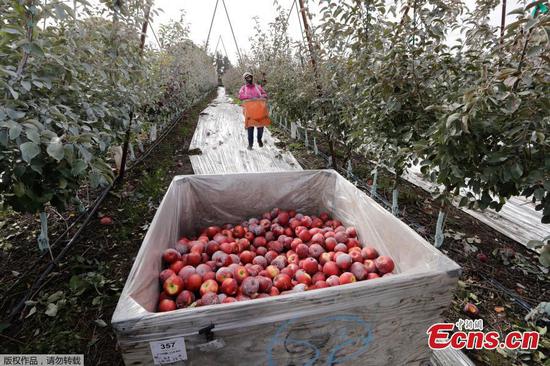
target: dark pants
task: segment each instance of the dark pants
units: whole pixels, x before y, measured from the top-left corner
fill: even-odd
[[[254,127],[250,127],[246,130],[248,130],[248,141],[250,146],[254,145],[253,144],[254,138],[253,140],[254,132]],[[264,129],[264,127],[257,127],[257,140],[260,141],[262,140],[263,133]]]

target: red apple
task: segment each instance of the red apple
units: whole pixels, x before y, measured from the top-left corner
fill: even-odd
[[[205,275],[209,272],[213,272],[211,267],[208,264],[202,263],[196,267],[196,272],[204,278]]]
[[[315,274],[318,270],[318,261],[313,258],[309,257],[305,259],[304,260],[302,266],[302,267],[307,273],[311,275]]]
[[[343,270],[347,270],[351,266],[352,262],[352,258],[347,254],[346,253],[342,253],[342,254],[335,258],[336,259],[336,263],[339,268]]]
[[[376,249],[371,247],[364,247],[361,252],[363,256],[364,259],[368,259],[373,260],[377,258],[378,257],[378,253]]]
[[[346,228],[346,230],[345,232],[349,239],[350,238],[356,238],[357,236],[357,232],[355,227],[349,226],[351,227]]]
[[[328,262],[331,261],[331,255],[328,253],[327,252],[323,252],[319,257],[319,262],[322,266],[323,265]]]
[[[220,300],[218,296],[215,292],[208,291],[203,294],[201,294],[201,305],[211,305],[220,304]]]
[[[253,264],[261,266],[262,268],[266,268],[267,266],[267,261],[265,257],[261,256],[257,255],[259,256],[255,256],[252,262]]]
[[[220,244],[217,242],[212,240],[208,242],[205,247],[205,252],[210,256],[211,256],[220,249]]]
[[[217,267],[220,267],[227,266],[232,263],[232,261],[229,255],[220,250],[213,254],[211,259],[215,262]]]
[[[358,249],[356,250],[350,250],[348,253],[351,258],[353,262],[358,262],[362,264],[364,260],[360,250],[357,248],[351,248],[354,249]]]
[[[340,274],[340,270],[336,262],[331,261],[327,261],[323,266],[323,273],[327,276],[338,275]]]
[[[329,286],[325,280],[319,280],[321,281],[317,281],[314,286],[315,286],[316,289],[319,289],[329,287]]]
[[[364,261],[364,264],[365,268],[369,273],[376,272],[376,266],[373,260],[368,259]]]
[[[380,277],[377,273],[371,272],[370,271],[367,275],[367,280],[376,279],[376,278],[380,278]]]
[[[303,242],[308,242],[311,240],[312,236],[308,230],[302,230],[298,235],[298,236],[302,241]]]
[[[357,239],[353,238],[351,238],[347,240],[346,245],[349,248],[347,249],[356,248],[362,249],[360,247],[360,243]]]
[[[245,238],[242,238],[237,241],[238,251],[241,252],[245,250],[249,250],[250,248],[250,242],[249,240]]]
[[[296,248],[296,254],[297,254],[299,258],[306,258],[309,254],[309,247],[305,244],[299,244]]]
[[[366,279],[367,274],[367,270],[365,268],[364,264],[360,262],[353,262],[350,268],[351,274],[352,272],[356,279],[360,281]]]
[[[379,256],[379,257],[375,259],[374,264],[375,262],[376,267],[381,274],[390,273],[392,272],[395,266],[393,261],[390,257],[386,256]]]
[[[326,277],[324,273],[322,272],[316,272],[312,277],[312,283],[315,284],[319,281],[325,281],[326,279]]]
[[[195,253],[191,253],[187,255],[187,264],[194,266],[196,266],[200,264],[202,260],[202,258],[201,254]]]
[[[236,280],[232,278],[227,278],[222,282],[221,287],[221,291],[226,294],[229,295],[235,295],[237,291],[238,285]]]
[[[224,242],[220,244],[220,250],[221,250],[228,255],[233,253],[233,247],[232,243],[228,242]]]
[[[210,238],[214,238],[215,235],[221,232],[221,228],[216,226],[211,226],[206,229],[206,235]]]
[[[265,256],[264,256],[267,262],[267,263],[271,264],[272,261],[279,255],[276,251],[270,250],[265,253]]]
[[[292,288],[292,284],[291,279],[288,275],[284,274],[278,274],[273,280],[273,285],[281,291],[289,290]]]
[[[163,259],[165,263],[170,264],[182,259],[180,253],[176,250],[172,248],[168,248],[170,249],[166,249],[163,254]]]
[[[202,277],[198,274],[197,273],[193,273],[187,278],[186,285],[186,289],[193,292],[198,290],[201,286],[203,282],[203,281]]]
[[[243,280],[241,285],[242,293],[247,296],[252,296],[257,293],[259,289],[260,283],[257,277],[248,277]]]
[[[331,275],[326,281],[329,287],[336,286],[340,285],[340,281],[339,276],[335,275]]]
[[[266,267],[266,271],[268,272],[270,278],[273,279],[277,276],[280,272],[279,268],[273,265],[270,265]]]
[[[334,237],[329,237],[325,239],[325,246],[328,251],[334,251],[338,243]]]
[[[166,269],[162,271],[161,271],[159,275],[160,280],[162,283],[168,278],[173,275],[175,275],[175,272],[171,269]]]
[[[253,253],[250,251],[246,250],[241,253],[240,254],[239,256],[241,263],[245,264],[249,263],[253,263],[252,262],[254,258],[254,253]]]
[[[478,256],[476,256],[479,261],[484,263],[488,262],[488,258],[489,259],[487,255],[481,252],[476,255]]]
[[[205,250],[205,245],[203,242],[199,241],[194,241],[190,243],[192,245],[190,251],[191,253],[195,253],[202,254]]]
[[[269,295],[272,296],[276,296],[280,294],[280,292],[278,288],[274,286],[272,286],[269,292]]]
[[[266,247],[267,243],[265,237],[259,236],[255,238],[254,238],[252,242],[253,246],[257,248],[260,247]]]
[[[220,303],[231,303],[239,301],[236,298],[232,297],[227,297]]]
[[[348,239],[348,237],[345,232],[345,229],[341,230],[343,231],[335,231],[335,238],[338,243],[346,243]]]
[[[233,272],[233,277],[238,281],[236,282],[241,283],[244,279],[248,277],[249,274],[248,273],[247,269],[243,266],[239,266],[235,268]]]
[[[312,278],[311,277],[308,273],[303,270],[298,270],[295,274],[296,281],[299,283],[305,284],[309,286],[312,282]]]
[[[172,275],[167,279],[165,280],[163,285],[163,289],[165,293],[171,296],[175,296],[177,295],[183,290],[184,286],[184,282],[182,278],[176,275]]]
[[[285,274],[292,278],[293,276],[294,278],[295,272],[296,271],[294,271],[288,267],[286,267],[284,268],[279,272]]]
[[[159,302],[165,299],[172,299],[172,297],[167,294],[163,291],[161,291],[161,293],[159,295]]]
[[[270,278],[262,276],[258,276],[257,278],[259,282],[259,292],[265,293],[269,293],[272,287],[272,281]]]
[[[321,245],[317,244],[312,244],[309,248],[309,254],[311,257],[318,258],[322,255],[321,254],[325,253],[325,251],[323,247]]]
[[[340,282],[341,285],[346,284],[356,282],[356,278],[355,277],[352,273],[348,272],[344,272],[339,278]]]
[[[240,294],[241,295],[237,295],[236,298],[237,301],[244,301],[251,300],[251,298],[247,296]]]
[[[200,291],[201,297],[208,292],[210,292],[217,293],[219,288],[218,284],[215,280],[209,279],[211,280],[206,280],[200,287]]]
[[[283,242],[276,240],[278,241],[272,241],[268,243],[268,249],[271,250],[272,250],[278,254],[283,252],[284,247]]]
[[[164,299],[159,302],[158,309],[159,312],[164,312],[176,310],[176,303],[172,300],[168,299]]]
[[[335,246],[334,250],[337,252],[347,253],[348,252],[348,248],[346,244],[343,243],[339,243]]]
[[[278,255],[270,264],[275,266],[281,270],[287,266],[288,264],[288,262],[286,256],[282,255]]]
[[[183,290],[177,297],[176,300],[176,304],[177,308],[182,308],[186,307],[190,305],[195,301],[195,297],[193,293],[187,290]]]

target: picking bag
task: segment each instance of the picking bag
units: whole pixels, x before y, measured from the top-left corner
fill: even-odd
[[[269,115],[267,103],[266,99],[251,99],[243,102],[243,109],[245,120],[245,128],[254,127],[265,127],[271,125],[271,120],[269,119]]]

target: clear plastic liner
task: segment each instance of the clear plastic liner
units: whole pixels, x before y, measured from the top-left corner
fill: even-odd
[[[111,322],[118,333],[122,349],[130,353],[139,349],[144,358],[147,351],[143,343],[176,334],[182,335],[197,334],[199,328],[212,319],[217,319],[216,329],[243,328],[327,312],[365,305],[356,294],[376,286],[409,281],[413,283],[427,274],[438,282],[458,275],[459,266],[441,253],[405,224],[396,218],[348,181],[333,170],[183,176],[175,177],[168,189],[148,230],[120,298]],[[259,216],[275,207],[316,215],[325,210],[348,226],[356,226],[361,244],[376,247],[381,254],[391,256],[395,261],[397,275],[386,277],[373,281],[362,281],[354,284],[242,302],[176,310],[168,313],[155,313],[160,290],[158,276],[161,269],[161,257],[164,250],[173,246],[180,237],[196,235],[200,228],[227,223],[239,223],[246,219]],[[262,307],[261,314],[243,320],[239,310],[253,309],[256,305]],[[314,298],[325,299],[331,299],[325,304],[321,301],[307,301]],[[444,284],[441,294],[447,294]],[[211,314],[205,319],[201,314]]]

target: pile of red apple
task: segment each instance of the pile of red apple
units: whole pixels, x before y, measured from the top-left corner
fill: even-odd
[[[198,238],[181,238],[174,247],[166,250],[162,257],[165,269],[159,274],[162,290],[159,300],[158,311],[169,311],[181,308],[235,302],[352,283],[356,281],[371,280],[391,274],[394,268],[394,261],[387,256],[379,256],[377,250],[369,246],[361,247],[355,227],[344,227],[340,221],[330,218],[329,214],[323,212],[317,217],[304,215],[292,210],[286,211],[274,209],[259,218],[252,218],[239,225],[226,224],[222,227],[212,226],[202,231]]]

